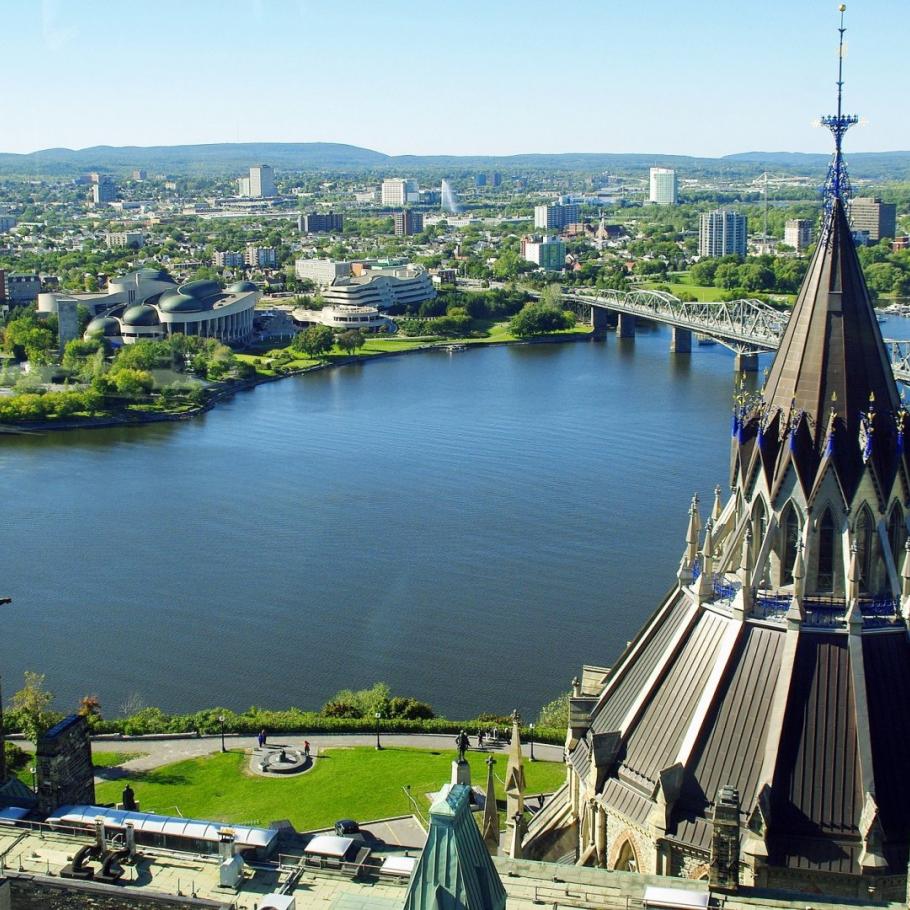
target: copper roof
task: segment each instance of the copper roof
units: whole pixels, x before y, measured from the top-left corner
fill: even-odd
[[[858,431],[859,414],[867,408],[870,392],[874,394],[877,410],[896,410],[899,403],[895,382],[842,202],[838,198],[834,203],[829,221],[812,259],[765,386],[764,399],[769,412],[802,411],[813,420],[816,430],[816,445],[822,440],[831,408],[838,413],[848,430]]]

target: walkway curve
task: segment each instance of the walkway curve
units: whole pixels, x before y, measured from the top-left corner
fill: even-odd
[[[117,768],[132,772],[142,772],[180,761],[216,753],[221,750],[221,735],[212,736],[163,738],[159,737],[131,737],[94,739],[91,744],[94,752],[145,753],[140,757],[129,760]],[[305,740],[309,742],[314,755],[325,749],[376,745],[376,734],[349,734],[277,735],[269,736],[268,746],[284,745],[302,749]],[[381,744],[386,747],[415,748],[451,753],[454,760],[457,754],[452,734],[393,734],[380,734]],[[534,742],[533,749],[535,758],[546,761],[563,762],[564,747]],[[224,739],[228,751],[249,751],[257,747],[256,736],[228,735]],[[505,753],[508,748],[508,742],[495,744],[482,751],[490,754]],[[523,745],[523,755],[530,760],[531,746],[526,741]],[[476,737],[471,737],[472,744],[476,744]],[[109,779],[116,775],[102,775]]]

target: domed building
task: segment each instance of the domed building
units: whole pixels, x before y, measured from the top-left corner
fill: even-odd
[[[567,782],[531,824],[522,848],[528,858],[573,857],[578,864],[708,880],[715,886],[734,888],[740,883],[876,900],[905,899],[910,841],[910,789],[903,777],[910,764],[910,552],[907,548],[910,470],[905,437],[908,425],[852,238],[843,200],[847,181],[839,143],[852,118],[827,118],[837,141],[823,231],[760,398],[740,398],[734,415],[729,498],[724,504],[719,493],[705,525],[693,500],[681,565],[670,593],[610,669],[587,667],[573,685],[566,745]]]
[[[141,302],[133,302],[113,308],[106,316],[93,319],[86,329],[85,338],[101,333],[111,339],[131,343],[138,340],[161,339],[175,333],[213,337],[227,344],[244,343],[252,333],[255,307],[261,296],[256,285],[248,281],[240,281],[223,290],[215,281],[199,280],[177,286],[171,280],[160,292],[143,297]]]

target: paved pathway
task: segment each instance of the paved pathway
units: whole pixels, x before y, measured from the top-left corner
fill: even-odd
[[[221,750],[221,736],[216,735],[187,738],[148,738],[142,737],[92,740],[93,752],[135,752],[144,754],[100,775],[108,780],[118,777],[117,770],[144,771],[182,760],[215,753]],[[311,752],[316,756],[323,749],[358,746],[375,746],[376,734],[315,734],[311,736],[270,736],[268,746],[286,745],[302,749],[305,738],[310,742]],[[455,756],[454,734],[380,734],[381,743],[387,747],[409,747],[448,752]],[[534,742],[534,756],[541,760],[562,762],[563,758],[563,747]],[[256,736],[226,735],[224,740],[227,750],[251,750],[257,747]],[[508,750],[508,743],[497,743],[483,752],[502,753]],[[530,744],[523,743],[523,755],[529,759],[531,750]],[[471,741],[476,744],[476,736]]]

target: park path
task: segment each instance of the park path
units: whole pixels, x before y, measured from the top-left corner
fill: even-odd
[[[220,735],[194,737],[132,737],[92,739],[93,752],[144,753],[139,757],[132,759],[115,768],[99,770],[99,779],[113,779],[123,776],[122,772],[137,772],[146,771],[179,761],[219,752],[222,744]],[[325,749],[361,746],[376,746],[376,734],[327,734],[270,736],[267,744],[274,747],[283,746],[302,748],[305,740],[309,741],[312,754],[317,755]],[[452,753],[453,760],[456,756],[455,737],[450,734],[390,734],[380,734],[381,745],[388,748],[417,748]],[[562,762],[564,753],[563,747],[535,742],[533,746],[534,757],[539,760]],[[257,747],[257,737],[227,734],[223,739],[227,750],[251,750]],[[495,754],[507,751],[509,742],[497,742],[481,751]],[[525,742],[522,747],[525,758],[531,758],[531,744]],[[471,737],[472,751],[476,751],[476,737]]]

